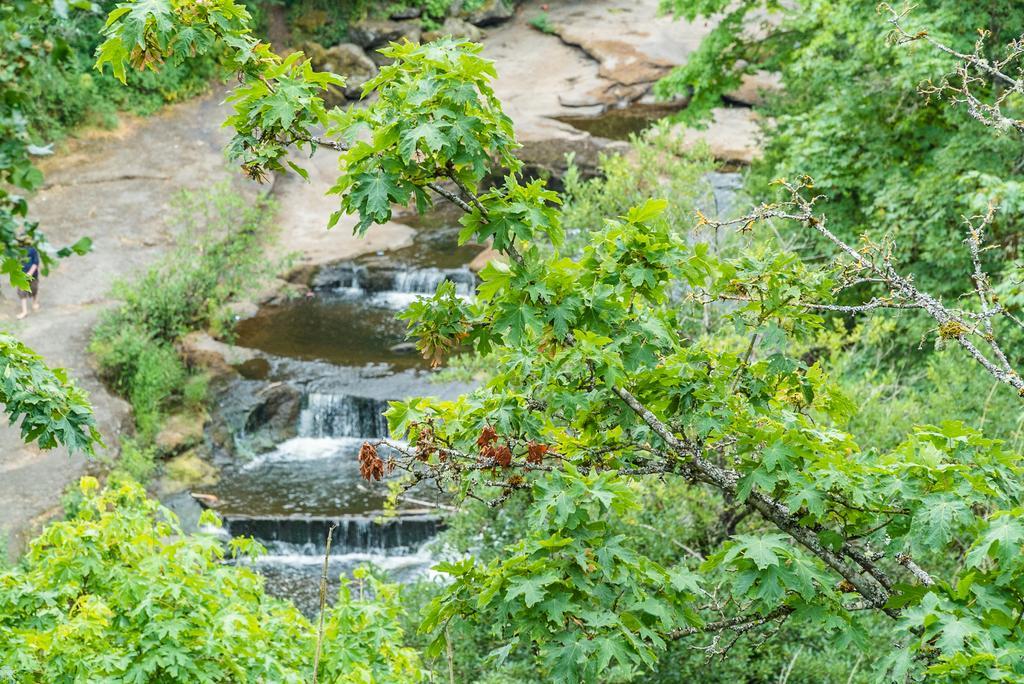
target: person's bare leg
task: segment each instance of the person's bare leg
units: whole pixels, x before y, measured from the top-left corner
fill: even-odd
[[[38,311],[40,306],[39,303],[39,298],[38,293],[32,297],[32,307],[34,311]]]
[[[27,299],[21,297],[20,301],[21,307],[21,313],[17,315],[17,319],[24,319],[28,314],[27,303]]]

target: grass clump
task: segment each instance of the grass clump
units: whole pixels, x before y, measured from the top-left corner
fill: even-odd
[[[530,25],[537,30],[547,34],[553,34],[556,32],[549,15],[547,12],[541,12],[530,19]]]

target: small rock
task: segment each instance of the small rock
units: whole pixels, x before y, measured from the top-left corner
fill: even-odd
[[[591,92],[585,93],[573,93],[559,93],[558,98],[559,104],[565,107],[583,111],[573,112],[584,115],[596,115],[602,113],[608,102],[595,93]]]
[[[333,104],[339,104],[346,99],[360,99],[362,92],[362,85],[377,75],[377,65],[358,45],[351,43],[342,43],[326,49],[315,43],[306,43],[304,47],[313,64],[318,70],[331,72],[344,77],[347,83],[341,93],[329,88],[328,93],[334,96],[329,98]]]
[[[382,54],[377,49],[373,49],[368,52],[370,58],[378,68],[390,65],[395,61],[393,59]]]
[[[203,439],[206,420],[205,413],[177,413],[168,418],[154,440],[159,455],[165,457],[177,455],[201,443]]]
[[[422,31],[419,22],[407,20],[402,21],[365,19],[349,27],[349,37],[356,44],[366,49],[376,48],[392,42],[399,42],[403,39],[407,39],[412,42],[420,42]]]
[[[614,141],[575,132],[569,124],[563,124],[566,131],[553,131],[551,136],[540,137],[521,140],[521,147],[516,153],[517,157],[523,161],[529,171],[557,179],[561,178],[567,170],[567,155],[571,152],[574,156],[574,163],[585,179],[599,174],[599,163],[602,155],[625,154],[631,149],[629,143],[622,141]]]
[[[301,285],[301,282],[292,282],[283,278],[271,278],[262,289],[252,295],[253,301],[260,305],[266,304],[279,298],[282,293],[297,285]]]
[[[177,350],[189,368],[203,370],[210,374],[212,379],[218,379],[228,376],[237,376],[237,371],[232,367],[255,357],[257,352],[240,347],[236,347],[216,340],[206,333],[197,331],[189,334],[180,339],[176,344]]]
[[[459,10],[459,16],[465,19],[472,24],[483,27],[496,25],[504,22],[511,18],[514,14],[513,7],[505,0],[485,0],[481,6],[471,11]]]
[[[474,42],[478,42],[484,38],[485,32],[476,26],[458,17],[448,17],[440,28],[436,30],[425,32],[422,37],[424,42],[431,42],[449,36],[455,39]]]
[[[395,10],[390,15],[390,19],[395,20],[405,20],[417,18],[421,16],[421,8],[413,6],[411,7]]]
[[[165,495],[171,493],[183,491],[199,486],[207,487],[216,484],[218,480],[218,470],[204,460],[193,450],[172,458],[166,462],[160,488]],[[216,497],[212,495],[204,495],[211,498],[202,501],[196,497],[204,507],[210,507],[216,503]]]
[[[220,499],[215,495],[207,493],[195,492],[191,492],[190,495],[195,501],[199,503],[202,508],[207,509],[215,508],[220,505]]]
[[[676,134],[681,135],[684,145],[691,146],[701,141],[705,142],[714,158],[721,161],[749,164],[760,155],[760,129],[757,115],[750,108],[715,108],[713,112],[713,119],[706,129],[678,128]]]
[[[259,308],[256,303],[247,301],[231,302],[227,307],[227,309],[234,319],[245,319],[255,316],[258,312]]]
[[[763,71],[744,75],[740,87],[725,95],[726,99],[738,103],[750,106],[758,106],[764,103],[765,96],[780,91],[782,86],[780,74]]]

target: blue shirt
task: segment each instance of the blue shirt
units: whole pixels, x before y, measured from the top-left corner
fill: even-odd
[[[37,266],[36,275],[38,275],[38,267],[40,264],[40,259],[38,251],[35,247],[28,247],[25,259],[22,263],[23,272],[27,274],[33,265]]]

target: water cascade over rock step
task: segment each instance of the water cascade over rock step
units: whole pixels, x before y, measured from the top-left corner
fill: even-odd
[[[388,434],[387,420],[383,414],[388,408],[386,401],[364,397],[314,392],[306,395],[299,419],[298,435],[302,437],[339,437],[386,438]]]
[[[432,294],[442,282],[450,281],[455,284],[457,293],[464,296],[472,296],[476,286],[476,275],[467,268],[406,267],[400,265],[369,268],[365,265],[347,262],[322,267],[312,282],[313,290],[358,296],[390,292],[412,294]]]
[[[390,555],[413,554],[445,527],[445,518],[438,514],[399,514],[391,518],[380,518],[370,515],[335,517],[311,516],[287,516],[259,517],[239,515],[224,517],[224,530],[232,536],[250,536],[266,546],[272,555],[323,556],[328,530],[332,524],[336,526],[332,535],[331,555],[340,554],[386,552]]]

